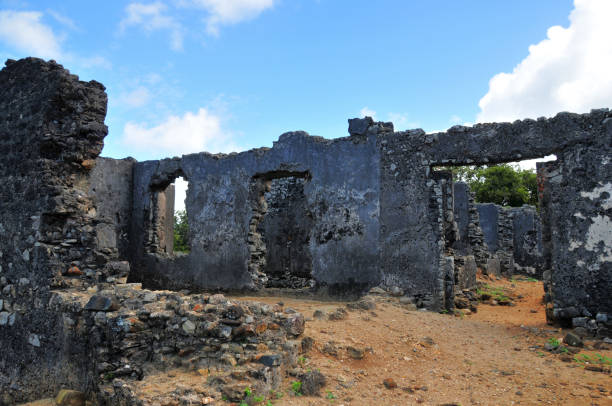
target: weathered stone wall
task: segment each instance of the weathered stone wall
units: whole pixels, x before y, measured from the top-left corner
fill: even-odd
[[[522,274],[533,277],[541,278],[543,266],[542,239],[541,221],[536,209],[531,206],[524,206],[520,208],[505,208],[491,203],[475,204],[478,211],[482,231],[486,245],[482,248],[487,251],[488,265],[482,268],[487,272],[493,274],[502,274],[508,276],[514,274]]]
[[[199,389],[217,399],[224,397],[232,401],[242,401],[246,386],[258,394],[265,394],[278,388],[284,376],[285,369],[296,365],[297,356],[301,346],[297,340],[304,330],[304,317],[290,308],[230,300],[222,295],[186,295],[177,292],[141,290],[139,284],[115,285],[90,297],[77,296],[72,292],[66,292],[57,298],[57,302],[78,301],[82,313],[74,315],[75,319],[87,326],[91,341],[93,375],[99,405],[117,405],[154,404],[163,400],[158,393],[142,394],[136,387],[139,381],[168,369],[188,371],[215,371],[215,379],[203,379]],[[231,372],[237,367],[242,371],[242,375]]]
[[[268,190],[264,193],[263,200],[266,206],[265,214],[258,224],[257,232],[262,236],[265,254],[265,264],[259,271],[263,272],[267,278],[266,287],[282,287],[297,288],[310,287],[312,270],[312,260],[309,247],[313,222],[312,215],[306,205],[306,199],[304,193],[304,188],[310,179],[306,178],[293,176],[268,180],[257,178],[257,182],[265,182],[268,186]]]
[[[542,212],[543,222],[543,246],[545,255],[550,256],[544,261],[550,267],[548,276],[550,305],[548,313],[549,319],[569,322],[582,316],[595,319],[600,313],[600,320],[608,319],[608,314],[612,313],[612,222],[612,207],[610,198],[612,190],[612,165],[610,150],[612,143],[612,119],[607,111],[594,111],[590,117],[593,139],[589,142],[584,142],[560,152],[557,165],[539,165],[540,174],[544,181],[543,193],[547,206]],[[594,329],[599,329],[602,335],[610,335],[610,326],[601,321],[590,326]]]
[[[419,303],[427,307],[441,309],[444,304],[444,288],[449,272],[449,257],[445,255],[445,243],[442,232],[441,215],[441,196],[436,189],[438,183],[433,179],[426,153],[433,142],[432,136],[426,135],[421,129],[406,132],[386,133],[379,137],[381,176],[380,213],[380,245],[381,251],[380,266],[386,286],[398,286],[408,294],[417,298]]]
[[[135,161],[98,158],[107,129],[103,123],[106,110],[106,97],[103,86],[95,82],[84,83],[55,63],[31,58],[17,62],[9,61],[0,74],[0,177],[3,184],[0,209],[0,329],[0,406],[54,395],[61,387],[79,390],[103,404],[139,404],[140,400],[131,395],[132,383],[159,368],[178,367],[189,368],[213,366],[227,369],[241,363],[254,378],[250,386],[263,392],[278,387],[284,366],[294,364],[298,346],[287,342],[303,332],[303,317],[295,312],[261,305],[232,303],[220,296],[185,296],[177,293],[141,291],[139,284],[124,284],[130,264],[122,260],[128,253],[132,210],[133,168]],[[160,223],[166,242],[172,230],[173,189],[162,191],[172,196],[162,209],[164,220]],[[244,389],[234,388],[229,375],[208,389],[231,396],[244,395]]]
[[[378,284],[388,287],[397,286],[427,307],[440,308],[445,300],[449,251],[458,241],[452,241],[453,227],[446,217],[449,212],[439,181],[434,178],[431,167],[442,165],[490,164],[531,158],[564,151],[577,150],[593,142],[591,135],[601,130],[606,111],[586,115],[561,114],[550,120],[526,120],[513,123],[477,125],[472,128],[456,126],[445,133],[426,134],[419,130],[395,133],[385,123],[374,123],[369,119],[351,121],[349,129],[352,137],[327,141],[301,133],[287,133],[270,149],[262,149],[226,156],[220,155],[196,154],[177,159],[138,163],[135,168],[134,209],[132,220],[132,260],[137,269],[131,277],[150,286],[181,288],[254,288],[260,285],[262,275],[257,273],[249,247],[255,246],[251,240],[259,238],[249,231],[257,212],[262,215],[249,188],[254,178],[263,174],[308,173],[311,180],[304,186],[306,210],[314,218],[308,249],[312,262],[312,276],[317,286],[331,286],[333,291],[360,290]],[[166,185],[181,174],[196,183],[188,193],[187,206],[194,246],[190,256],[171,258],[149,255],[142,241],[151,222],[151,195],[155,189]],[[490,271],[510,274],[514,273],[513,222],[510,211],[500,210],[497,221],[487,223],[497,226],[498,244],[491,240],[489,250],[497,254],[489,259],[478,242],[474,212],[468,227],[472,234],[475,261]],[[263,244],[254,253],[264,258]]]
[[[510,276],[515,272],[514,255],[514,226],[512,218],[513,212],[511,209],[502,207],[492,203],[482,203],[476,205],[485,242],[489,252],[489,259],[486,271],[492,274]]]
[[[511,213],[513,226],[513,238],[514,274],[521,274],[541,279],[543,270],[542,233],[542,229],[540,217],[535,207],[526,205],[519,208],[515,208],[511,209]]]
[[[472,252],[469,236],[469,226],[471,221],[470,214],[470,210],[471,206],[470,202],[470,190],[468,185],[463,182],[453,182],[453,209],[454,219],[457,226],[458,238],[453,245],[453,248],[457,251],[463,253],[468,253]]]
[[[439,297],[433,297],[433,304],[437,307],[448,310],[452,309],[454,301],[454,287],[455,271],[456,267],[455,262],[455,257],[451,247],[457,237],[456,228],[453,217],[452,206],[452,174],[447,171],[435,171],[432,175],[434,183],[430,200],[430,207],[437,212],[437,217],[435,223],[437,226],[443,249],[440,254],[441,274],[438,280],[439,288]],[[429,303],[429,297],[425,297],[426,303]]]
[[[480,223],[483,234],[484,240],[490,252],[493,253],[497,252],[499,248],[499,226],[500,220],[499,216],[500,212],[500,207],[492,203],[481,203],[476,205],[481,223]]]
[[[262,149],[227,155],[193,154],[177,159],[137,163],[134,172],[134,201],[131,232],[132,280],[141,281],[148,287],[182,289],[240,289],[257,287],[260,276],[248,267],[251,260],[249,237],[253,217],[258,209],[252,203],[264,195],[250,193],[253,180],[261,177],[280,178],[308,173],[309,180],[303,186],[304,208],[313,218],[309,239],[307,257],[311,258],[312,277],[318,285],[334,292],[361,291],[380,282],[378,235],[379,195],[378,154],[376,147],[376,132],[367,136],[328,140],[309,136],[301,131],[282,135],[272,149]],[[155,190],[164,187],[180,174],[189,181],[186,204],[191,240],[191,251],[187,256],[165,257],[146,252],[146,237],[151,224],[151,199]]]
[[[95,229],[96,235],[96,244],[99,250],[112,257],[127,258],[129,250],[129,230],[132,202],[132,173],[135,160],[131,158],[119,160],[101,157],[96,159],[94,168],[91,172],[89,192],[95,202],[97,224]]]
[[[3,186],[0,192],[0,301],[2,308],[0,315],[0,403],[8,404],[42,395],[49,395],[62,385],[85,389],[89,386],[84,342],[87,338],[70,331],[62,314],[50,306],[51,290],[90,284],[94,280],[80,269],[95,269],[103,265],[104,258],[96,253],[95,212],[92,200],[88,195],[88,174],[102,148],[102,141],[107,131],[104,121],[106,110],[106,95],[102,85],[94,81],[88,83],[82,82],[55,63],[32,58],[16,61],[9,61],[0,73],[0,179]]]

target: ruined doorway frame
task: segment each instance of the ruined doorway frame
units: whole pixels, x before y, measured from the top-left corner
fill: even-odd
[[[268,255],[266,243],[266,237],[260,233],[259,227],[264,220],[268,212],[268,204],[265,194],[271,191],[272,181],[280,179],[295,178],[304,180],[304,187],[312,178],[310,171],[296,171],[278,170],[262,173],[258,173],[251,177],[249,188],[249,200],[252,214],[249,222],[247,240],[249,251],[248,271],[251,275],[255,284],[259,288],[264,288],[269,287],[269,278],[270,274],[266,271],[267,259]],[[313,285],[312,272],[312,258],[309,258],[310,262],[310,277],[308,283],[310,289]],[[312,218],[309,209],[305,215]],[[305,193],[303,198],[306,203],[307,201]],[[309,242],[311,237],[309,234],[308,240]]]
[[[176,197],[175,183],[178,178],[182,178],[189,184],[189,179],[181,169],[175,173],[169,174],[161,181],[152,182],[149,186],[150,198],[148,214],[145,218],[145,253],[150,254],[166,256],[172,258],[178,256],[174,248],[174,224]],[[162,213],[160,204],[164,200],[165,208]],[[165,226],[160,224],[160,220],[165,222]],[[187,209],[185,206],[185,211],[187,214]]]

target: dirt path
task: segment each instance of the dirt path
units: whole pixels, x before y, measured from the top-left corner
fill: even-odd
[[[543,292],[541,282],[489,281],[489,284],[506,288],[516,297],[515,306],[498,306],[480,305],[477,313],[463,317],[410,310],[393,298],[377,298],[376,309],[368,311],[349,311],[345,320],[332,321],[313,318],[314,310],[332,311],[346,304],[281,298],[248,298],[269,303],[281,302],[301,312],[309,319],[304,335],[314,338],[315,346],[302,361],[305,369],[320,370],[328,379],[321,397],[296,397],[290,391],[292,379],[285,380],[283,397],[270,402],[275,405],[437,405],[446,404],[479,405],[549,404],[556,405],[612,405],[612,376],[607,373],[586,370],[576,362],[563,362],[561,356],[547,352],[542,348],[549,338],[563,338],[564,332],[546,325],[541,299]],[[359,361],[350,357],[346,347],[365,349],[365,357]],[[598,353],[612,358],[612,351],[599,349],[595,351],[582,351],[589,354]],[[390,377],[398,386],[388,390],[382,383]],[[329,348],[337,348],[338,356],[329,355]]]

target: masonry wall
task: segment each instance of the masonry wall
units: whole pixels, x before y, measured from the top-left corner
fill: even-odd
[[[470,197],[470,190],[468,185],[463,182],[453,182],[453,204],[454,218],[457,225],[458,237],[454,244],[454,249],[459,252],[464,253],[472,253],[471,244],[469,239],[470,211],[471,204]]]
[[[491,164],[533,158],[555,153],[560,157],[560,165],[565,165],[564,154],[581,154],[584,148],[598,142],[593,135],[604,131],[602,124],[608,112],[595,111],[589,115],[560,114],[553,119],[527,120],[510,123],[478,125],[471,128],[456,126],[445,133],[426,134],[419,130],[395,133],[387,125],[366,120],[353,121],[349,129],[351,137],[328,141],[299,132],[284,134],[272,149],[261,149],[230,155],[195,154],[175,159],[140,163],[135,166],[134,208],[131,230],[133,278],[151,286],[181,288],[256,288],[261,285],[261,276],[248,267],[251,259],[248,237],[254,212],[249,186],[255,176],[307,173],[310,180],[304,188],[307,204],[306,210],[312,215],[314,224],[309,246],[314,282],[338,292],[345,292],[350,288],[360,292],[376,284],[398,287],[427,307],[440,308],[446,299],[450,243],[445,225],[445,206],[439,183],[433,176],[431,167],[441,165]],[[187,208],[194,246],[189,256],[172,258],[149,254],[144,248],[150,216],[151,194],[157,188],[163,187],[180,174],[191,180]],[[489,248],[498,254],[486,260],[486,267],[507,274],[514,272],[513,222],[511,213],[503,209],[495,225],[502,228],[501,250]],[[563,250],[555,240],[563,237],[552,233],[554,250]],[[608,148],[603,145],[597,154],[601,163]],[[608,175],[600,171],[592,175],[603,182]],[[477,261],[485,262],[484,255],[478,255]]]
[[[304,188],[310,180],[306,177],[293,176],[268,180],[264,178],[255,179],[254,183],[264,183],[265,192],[256,198],[260,208],[266,207],[262,216],[257,222],[253,231],[261,237],[264,262],[260,264],[260,268],[252,270],[258,272],[266,279],[264,283],[266,287],[290,288],[297,289],[310,287],[312,280],[312,259],[310,255],[310,241],[313,222],[313,216],[308,208],[304,192]],[[248,267],[254,266],[254,259],[252,258]],[[253,251],[250,245],[248,250]]]
[[[487,271],[487,263],[490,256],[483,232],[478,209],[475,203],[474,194],[465,182],[453,182],[453,206],[454,216],[458,229],[459,237],[453,245],[454,250],[461,255],[471,254],[474,258],[475,266]]]
[[[445,253],[445,243],[443,238],[441,221],[442,199],[436,189],[437,182],[433,179],[431,169],[426,155],[433,140],[421,130],[384,134],[378,141],[381,156],[380,235],[381,256],[380,263],[384,283],[388,286],[398,286],[408,294],[417,297],[423,306],[441,309],[444,303],[445,282],[449,273],[448,257]]]
[[[55,63],[30,58],[20,61],[8,61],[0,76],[0,175],[3,187],[0,191],[0,309],[0,405],[12,405],[56,395],[60,388],[77,389],[102,405],[132,405],[140,402],[132,384],[150,372],[180,365],[186,352],[199,355],[200,368],[231,369],[238,360],[256,372],[248,385],[261,394],[279,388],[285,368],[296,365],[297,345],[286,343],[303,332],[304,319],[298,312],[282,313],[278,307],[231,302],[219,295],[186,296],[178,293],[142,291],[139,284],[124,283],[130,267],[125,258],[129,248],[128,234],[132,212],[133,167],[135,161],[98,158],[107,129],[103,122],[106,111],[106,97],[103,86],[96,82],[84,83]],[[235,382],[223,382],[208,388],[218,399],[222,394],[239,401],[230,391]],[[258,344],[265,341],[268,351],[262,362]],[[168,203],[162,211],[167,219],[172,217],[173,207]],[[161,227],[170,230],[166,220]]]
[[[606,190],[611,182],[610,165],[610,140],[612,129],[612,120],[607,108],[584,114],[561,113],[550,119],[526,120],[509,123],[477,125],[471,128],[456,126],[445,133],[432,135],[432,162],[438,165],[461,164],[487,164],[529,159],[554,154],[558,157],[557,172],[550,181],[549,208],[544,211],[550,217],[545,221],[549,228],[547,236],[550,259],[550,273],[552,301],[549,316],[552,320],[565,321],[587,313],[594,317],[596,313],[607,314],[611,312],[612,283],[610,277],[611,262],[607,254],[611,248],[610,233],[599,230],[609,230],[610,212],[606,202],[610,194]]]
[[[513,247],[514,269],[514,274],[521,274],[540,279],[542,278],[543,268],[542,228],[540,216],[535,207],[526,205],[519,208],[511,208],[513,229]]]
[[[89,284],[92,280],[79,269],[95,269],[103,265],[95,250],[95,209],[88,193],[88,174],[102,148],[102,141],[107,131],[104,121],[106,110],[106,95],[102,85],[94,81],[85,84],[53,62],[47,63],[34,57],[17,61],[8,60],[0,75],[0,179],[3,186],[0,190],[0,277],[0,340],[2,347],[0,354],[0,404],[11,404],[44,395],[52,395],[58,387],[65,386],[86,389],[89,384],[85,371],[89,369],[84,342],[88,337],[67,326],[68,321],[52,304],[52,291]],[[70,274],[71,265],[76,265],[80,271]]]
[[[128,258],[129,248],[129,230],[132,202],[132,189],[133,185],[132,176],[133,167],[136,161],[131,158],[119,160],[99,157],[95,160],[95,165],[90,174],[89,194],[95,202],[97,223],[95,228],[96,244],[99,250],[112,257]]]
[[[486,259],[481,258],[486,254],[483,237],[477,210],[474,204],[473,194],[466,183],[462,182],[452,182],[453,191],[452,206],[453,218],[456,228],[457,235],[455,241],[450,245],[454,255],[455,273],[455,289],[468,289],[476,286],[476,275],[479,267],[486,270]]]
[[[515,269],[514,257],[515,253],[514,244],[514,235],[513,210],[509,208],[505,208],[492,203],[481,203],[476,205],[480,220],[480,225],[489,254],[489,259],[486,271],[491,274],[510,276],[514,273]]]
[[[251,186],[254,179],[263,176],[278,178],[306,173],[309,180],[304,184],[305,208],[313,218],[308,248],[313,278],[319,286],[333,293],[359,292],[380,282],[381,278],[379,265],[379,172],[375,133],[361,138],[350,137],[333,140],[326,140],[300,132],[284,133],[271,149],[262,149],[227,155],[193,154],[177,159],[137,163],[134,170],[134,202],[132,220],[132,280],[141,281],[148,287],[182,289],[253,289],[262,285],[261,276],[249,268],[250,254],[248,237],[252,219],[255,214]],[[145,239],[151,223],[151,197],[155,190],[166,185],[179,175],[184,176],[189,182],[186,203],[191,239],[191,252],[185,256],[162,256],[147,252]]]
[[[550,304],[548,314],[550,319],[571,323],[577,317],[595,318],[599,312],[603,321],[612,311],[612,232],[612,206],[611,202],[612,188],[612,166],[610,150],[612,143],[612,120],[605,111],[599,111],[591,115],[593,139],[562,151],[558,156],[559,165],[539,165],[540,173],[546,168],[544,193],[548,208],[542,212],[544,227],[544,251],[549,257],[549,296]],[[600,325],[602,334],[610,335],[610,325]]]

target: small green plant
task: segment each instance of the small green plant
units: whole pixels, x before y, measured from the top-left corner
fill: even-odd
[[[302,395],[301,391],[302,387],[302,382],[300,381],[293,381],[291,384],[291,389],[296,396],[300,396]]]
[[[309,360],[304,356],[299,356],[297,359],[298,364],[303,367],[307,362]]]
[[[245,395],[245,399],[238,405],[241,406],[248,406],[253,402],[256,404],[262,403],[265,399],[265,397],[261,395],[256,395],[250,387],[246,387],[244,391]]]
[[[594,364],[607,365],[612,366],[612,358],[607,357],[602,355],[598,353],[596,353],[591,356],[587,354],[578,354],[574,356],[574,361],[582,365],[589,364]]]
[[[558,339],[554,338],[549,338],[547,342],[553,348],[551,349],[556,349],[560,346],[560,342]]]
[[[540,357],[545,357],[545,353],[541,352],[542,351],[537,351],[537,355]]]
[[[265,406],[273,406],[272,402],[269,400],[267,401]]]
[[[104,379],[107,381],[110,381],[114,379],[114,374],[110,372],[104,375]]]
[[[336,396],[334,395],[332,391],[328,390],[326,392],[326,398],[330,400],[336,399]]]
[[[499,302],[509,302],[510,298],[508,297],[504,288],[498,287],[494,287],[487,284],[481,287],[483,288],[478,288],[476,292],[482,299],[491,298]]]
[[[443,314],[447,314],[450,312],[446,309],[441,310],[439,313]]]
[[[272,397],[277,399],[281,399],[283,396],[284,395],[283,392],[280,391],[276,391],[270,390],[269,394],[271,398]]]

